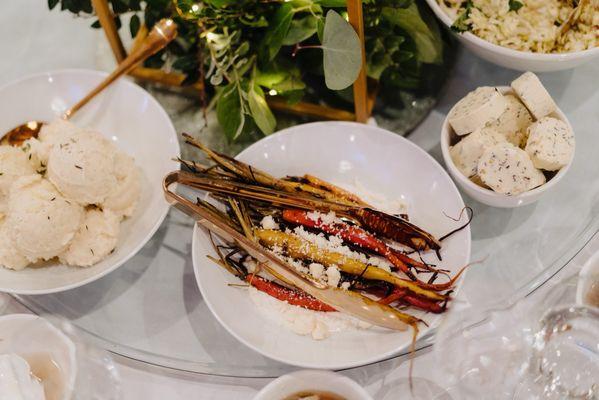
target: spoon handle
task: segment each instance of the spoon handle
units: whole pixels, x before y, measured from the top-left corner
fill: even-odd
[[[131,71],[135,66],[148,57],[156,53],[163,48],[177,36],[177,25],[170,19],[163,19],[156,23],[140,47],[121,62],[115,70],[109,75],[96,87],[77,103],[63,113],[62,118],[67,120],[82,107],[119,77]]]

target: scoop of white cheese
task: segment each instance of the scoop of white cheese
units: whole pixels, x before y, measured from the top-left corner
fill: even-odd
[[[494,145],[487,149],[481,157],[477,168],[479,176],[485,185],[497,192],[509,195],[516,195],[532,189],[545,183],[546,179],[542,172],[535,168],[528,154],[523,150],[506,142]]]
[[[22,177],[17,180],[11,188],[9,200],[9,211],[7,221],[11,238],[17,249],[32,262],[42,259],[47,260],[53,258],[66,249],[79,227],[83,216],[83,208],[79,205],[64,198],[49,181],[36,174]]]
[[[507,107],[503,114],[500,115],[498,119],[490,123],[488,126],[494,129],[505,137],[507,141],[518,147],[523,147],[526,143],[526,128],[533,122],[533,118],[527,108],[520,102],[516,96],[509,94],[504,96],[507,102]]]
[[[49,153],[47,171],[48,178],[66,198],[84,205],[91,204],[101,204],[114,189],[117,184],[116,169],[116,159],[117,150],[110,142],[99,134],[94,132],[82,131],[76,135],[65,138],[53,146]]]
[[[551,117],[545,117],[531,125],[528,129],[528,138],[525,149],[531,158],[536,168],[543,169],[549,171],[556,171],[568,164],[573,157],[575,142],[573,132],[565,122]]]
[[[92,265],[102,260],[114,250],[117,244],[120,227],[120,217],[108,209],[102,211],[98,209],[88,209],[82,223],[66,251],[59,256],[60,260],[66,264],[83,267]]]
[[[22,358],[15,354],[4,354],[0,356],[0,400],[45,400],[44,390],[42,385],[31,373],[29,364]]]
[[[106,198],[102,205],[103,208],[111,210],[120,217],[130,217],[136,208],[139,200],[141,189],[141,180],[139,168],[135,164],[134,159],[122,152],[118,152],[115,161],[116,164],[115,173],[117,179],[116,184]]]
[[[506,109],[507,103],[503,95],[494,87],[479,87],[457,102],[448,114],[448,122],[454,130],[457,135],[461,136],[465,135],[485,126],[488,123],[498,118]]]

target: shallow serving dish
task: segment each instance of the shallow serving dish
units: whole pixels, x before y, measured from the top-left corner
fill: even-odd
[[[547,54],[528,52],[516,50],[494,44],[483,39],[470,32],[465,32],[456,34],[460,42],[467,48],[480,57],[495,64],[508,68],[523,71],[543,72],[556,71],[570,69],[590,61],[599,57],[599,47],[576,52],[553,54]],[[449,28],[453,23],[451,17],[445,13],[436,0],[426,0],[426,1],[437,17]]]
[[[439,237],[460,225],[443,214],[458,216],[464,205],[457,188],[439,164],[429,155],[410,141],[383,129],[354,123],[326,122],[301,125],[281,131],[254,144],[240,154],[238,158],[276,176],[310,173],[334,183],[353,185],[356,180],[372,193],[379,193],[390,199],[401,199],[408,204],[409,219]],[[297,335],[264,316],[251,300],[246,290],[227,285],[241,282],[206,258],[207,254],[214,254],[210,240],[203,230],[195,227],[192,245],[192,255],[196,279],[205,302],[218,320],[232,335],[251,348],[270,358],[286,363],[306,368],[336,369],[353,367],[377,361],[396,354],[408,347],[411,342],[411,331],[399,332],[375,328],[334,333],[326,340],[316,341],[309,337]],[[454,273],[469,262],[471,240],[469,227],[444,240],[442,265]],[[422,335],[439,324],[442,316],[426,314],[425,318],[431,327],[420,326]]]
[[[141,171],[141,196],[135,214],[122,223],[119,241],[115,251],[101,262],[86,268],[70,267],[54,262],[40,268],[28,268],[17,272],[0,267],[0,291],[23,294],[42,294],[62,291],[74,288],[93,281],[111,272],[129,259],[152,237],[168,212],[168,206],[162,195],[161,182],[164,175],[176,165],[171,159],[179,154],[180,150],[175,130],[167,114],[155,99],[143,89],[126,79],[121,79],[100,94],[73,117],[72,121],[77,125],[97,130],[111,139],[118,148],[133,156]],[[62,112],[80,99],[107,75],[103,72],[88,70],[62,70],[34,75],[12,82],[0,88],[0,133],[4,133],[27,120],[50,121],[57,118]]]
[[[266,400],[285,399],[299,392],[312,391],[328,392],[339,396],[347,400],[372,400],[372,397],[359,385],[354,381],[342,375],[330,371],[312,370],[303,370],[284,375],[276,379],[263,388],[252,400]]]
[[[572,164],[574,159],[574,154],[568,164],[562,168],[544,184],[536,188],[518,195],[510,196],[477,185],[459,171],[455,165],[449,153],[449,147],[457,142],[457,137],[450,125],[446,115],[441,130],[441,146],[443,158],[448,171],[460,188],[477,201],[494,207],[507,208],[511,208],[523,206],[535,202],[545,193],[557,185],[560,180],[564,177]],[[550,115],[563,121],[574,131],[566,115],[558,108],[556,112]],[[505,86],[499,86],[498,88],[502,94],[513,94],[512,88]]]

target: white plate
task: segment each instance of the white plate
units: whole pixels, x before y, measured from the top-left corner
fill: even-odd
[[[400,198],[409,204],[409,214],[412,221],[438,236],[447,233],[456,227],[457,223],[443,215],[457,216],[464,205],[457,188],[442,167],[427,153],[406,139],[383,129],[355,123],[339,122],[321,122],[295,126],[270,136],[254,144],[241,153],[238,158],[276,176],[313,174],[331,182],[352,185],[356,179],[369,191],[385,195],[389,199]],[[229,332],[244,344],[266,356],[282,362],[306,368],[338,369],[359,366],[392,356],[407,348],[411,342],[411,332],[394,332],[380,328],[334,333],[330,338],[320,341],[296,334],[264,317],[250,299],[246,290],[226,285],[240,281],[209,261],[205,255],[214,253],[208,236],[196,227],[192,244],[192,255],[195,275],[202,295],[214,315]],[[443,267],[454,272],[469,261],[471,240],[470,229],[466,228],[445,241],[443,251]],[[439,324],[440,316],[426,315],[431,328],[421,327],[422,334]]]
[[[122,223],[120,236],[116,251],[101,262],[87,268],[70,267],[52,263],[46,267],[16,271],[0,268],[0,291],[23,294],[42,294],[62,291],[74,288],[93,281],[116,269],[134,255],[152,237],[168,212],[168,206],[162,194],[161,184],[163,176],[178,166],[170,159],[179,154],[180,150],[175,130],[167,114],[155,99],[143,89],[126,79],[120,79],[79,111],[71,120],[78,125],[97,130],[108,137],[122,150],[134,157],[142,172],[142,192],[138,207],[133,216]],[[87,70],[63,70],[30,76],[8,84],[0,89],[0,134],[5,132],[28,120],[50,121],[56,118],[67,108],[74,104],[107,75],[103,72]]]

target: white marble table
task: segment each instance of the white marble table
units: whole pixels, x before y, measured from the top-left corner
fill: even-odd
[[[89,29],[90,20],[76,19],[68,13],[48,12],[46,0],[5,0],[0,3],[0,76],[0,84],[34,72],[63,68],[110,68],[110,62],[106,62],[106,46],[101,32]],[[251,399],[256,392],[271,379],[226,378],[179,372],[145,365],[117,357],[122,379],[122,393],[124,399]],[[461,54],[455,73],[444,93],[438,106],[410,137],[416,143],[438,156],[438,144],[437,135],[429,133],[438,131],[448,106],[479,83],[466,81],[480,62],[468,54]],[[376,400],[396,398],[399,392],[404,393],[409,399],[407,387],[407,363],[396,359],[343,373],[365,386]],[[596,77],[599,72],[599,65],[587,66],[577,70],[554,74],[547,78],[552,88],[560,93],[564,91],[569,80],[584,77],[595,77],[586,93],[566,93],[570,101],[564,111],[568,113],[590,99],[594,104],[590,109],[599,110],[599,97],[597,93]],[[599,251],[599,238],[592,241],[560,272],[559,276],[566,276],[575,272],[593,252]],[[434,367],[432,355],[429,348],[419,352],[415,364],[414,375],[417,379],[423,379],[431,376],[430,372]],[[479,81],[491,84],[500,84],[515,76],[515,72],[497,68],[491,76],[480,76]],[[24,308],[9,297],[4,295],[0,299],[3,312],[25,312]],[[596,123],[592,115],[585,123]],[[430,388],[434,388],[433,382],[426,382]]]

